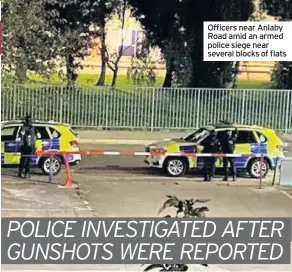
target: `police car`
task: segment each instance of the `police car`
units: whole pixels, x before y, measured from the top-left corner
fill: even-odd
[[[39,133],[36,139],[36,151],[44,151],[75,152],[79,152],[79,141],[77,133],[73,130],[69,124],[55,122],[53,121],[33,121],[33,125]],[[21,152],[20,154],[21,141],[18,137],[23,120],[12,120],[10,121],[5,121],[1,122],[1,166],[8,166],[19,165]],[[33,156],[32,161],[32,165],[38,166],[44,174],[50,174],[50,165],[52,165],[52,174],[55,175],[59,173],[64,162],[62,154],[53,156],[52,164],[49,156],[38,157],[37,155]],[[68,157],[69,163],[72,165],[80,163],[82,157],[78,154],[73,154]]]
[[[169,175],[173,177],[177,177],[182,176],[191,169],[203,169],[205,160],[201,157],[198,158],[193,156],[185,157],[164,155],[164,153],[201,153],[206,143],[211,131],[215,130],[218,134],[237,129],[239,134],[238,138],[235,145],[235,154],[264,154],[263,166],[259,158],[245,157],[239,157],[235,158],[235,165],[238,170],[248,173],[252,178],[258,178],[266,176],[270,169],[275,170],[277,159],[284,157],[283,149],[284,145],[282,141],[273,129],[252,125],[245,125],[221,122],[219,124],[207,125],[200,128],[186,136],[178,139],[171,139],[153,143],[145,147],[145,152],[153,152],[157,154],[147,156],[144,161],[151,167],[159,168],[163,170]],[[222,159],[218,159],[215,166],[222,169],[223,165]]]

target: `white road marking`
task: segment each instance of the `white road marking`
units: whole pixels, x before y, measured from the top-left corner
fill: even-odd
[[[289,198],[292,199],[292,196],[288,193],[286,191],[282,191],[281,189],[280,193],[281,192]]]

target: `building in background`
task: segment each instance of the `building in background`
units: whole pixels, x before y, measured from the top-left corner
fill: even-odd
[[[142,49],[142,44],[146,37],[140,23],[131,15],[130,11],[126,11],[126,15],[124,29],[122,29],[121,22],[117,15],[107,22],[106,27],[106,44],[109,55],[119,52],[122,48],[122,56],[119,65],[119,74],[127,74],[128,69],[133,65],[133,61]],[[87,74],[89,73],[99,74],[101,69],[100,40],[101,39],[97,38],[91,40],[91,46],[88,51],[88,55],[85,59],[81,61],[83,69],[78,72]],[[158,48],[151,48],[151,60],[154,70],[160,74],[165,74],[165,67],[163,63],[160,51]],[[107,74],[111,73],[111,69],[107,69]]]
[[[141,44],[145,38],[145,35],[140,23],[132,16],[130,11],[127,10],[124,30],[121,29],[121,20],[116,16],[107,22],[106,29],[106,44],[110,54],[118,51],[122,46],[122,57],[119,63],[119,74],[126,75],[128,70],[133,63],[133,59],[136,58],[137,54],[141,48]],[[274,66],[275,62],[240,62],[239,73],[238,78],[249,79],[270,80],[271,73]],[[83,69],[78,72],[87,74],[89,73],[99,74],[101,69],[100,42],[98,38],[92,40],[91,47],[88,51],[88,56],[82,61]],[[157,48],[152,48],[152,64],[155,72],[160,75],[165,75],[165,65],[163,61],[161,51]],[[271,16],[264,15],[263,21],[275,21],[278,19]],[[111,70],[107,68],[107,74],[111,74]],[[261,10],[259,6],[256,6],[257,10]],[[123,44],[120,43],[123,39]]]

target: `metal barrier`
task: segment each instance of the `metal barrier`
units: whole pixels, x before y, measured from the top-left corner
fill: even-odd
[[[282,186],[292,186],[292,157],[286,157],[288,158],[283,158],[281,161],[280,178],[280,182],[278,183]]]
[[[31,112],[34,118],[40,120],[52,120],[69,123],[74,127],[112,129],[146,129],[151,130],[168,129],[172,130],[193,129],[209,123],[217,122],[223,119],[233,120],[238,123],[247,124],[255,124],[272,128],[279,131],[292,132],[292,90],[252,90],[199,88],[195,89],[183,88],[151,88],[135,87],[122,90],[110,87],[76,87],[28,85],[12,85],[2,84],[1,99],[1,120],[17,119],[21,116],[25,116],[26,112]]]

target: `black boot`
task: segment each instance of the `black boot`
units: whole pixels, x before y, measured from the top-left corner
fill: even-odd
[[[210,176],[208,175],[206,175],[203,181],[210,181]]]
[[[31,177],[30,173],[28,172],[25,173],[25,178],[28,179],[32,178]]]
[[[228,176],[225,176],[222,181],[228,181]]]
[[[18,175],[19,179],[20,178],[24,177],[22,176],[22,172],[19,172]]]

